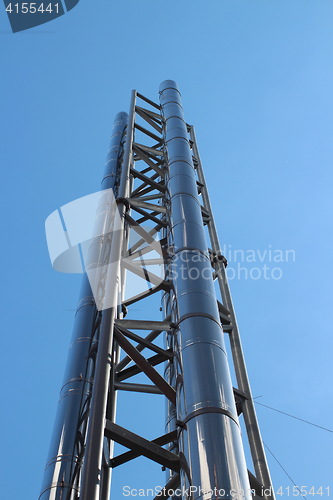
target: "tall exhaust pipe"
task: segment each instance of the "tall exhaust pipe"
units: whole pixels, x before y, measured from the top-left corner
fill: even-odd
[[[64,380],[60,393],[60,397],[46,466],[39,500],[75,500],[79,498],[80,490],[80,479],[83,460],[85,454],[86,438],[88,423],[88,416],[91,411],[91,403],[93,382],[95,377],[95,355],[100,336],[101,324],[104,329],[109,329],[107,311],[98,311],[87,275],[84,273],[78,306],[76,312],[72,338],[70,346]],[[112,189],[116,193],[121,170],[119,162],[122,149],[122,145],[128,118],[126,113],[118,113],[115,118],[105,170],[101,185],[101,190]]]
[[[211,264],[205,235],[186,123],[184,119],[180,93],[174,80],[165,80],[160,87],[160,101],[164,127],[163,133],[167,166],[167,185],[169,197],[170,213],[168,244],[173,249],[168,277],[174,282],[171,297],[172,322],[176,325],[175,336],[175,367],[176,371],[177,417],[179,428],[179,448],[181,464],[181,479],[182,491],[191,491],[193,500],[252,499],[248,477],[227,357],[213,283]]]

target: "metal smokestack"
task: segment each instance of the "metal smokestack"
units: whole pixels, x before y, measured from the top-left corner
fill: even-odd
[[[93,381],[95,374],[95,366],[96,350],[99,338],[99,332],[104,313],[97,310],[91,288],[86,273],[83,278],[78,306],[76,312],[72,339],[69,352],[63,385],[61,390],[57,413],[39,500],[76,500],[79,496],[79,485],[86,438],[88,416],[90,409]],[[112,189],[116,192],[120,174],[119,161],[125,129],[127,125],[127,113],[119,113],[115,118],[104,175],[101,185],[101,190]]]
[[[94,233],[85,246],[88,257],[67,365],[42,489],[39,500],[109,500],[111,471],[142,456],[162,466],[169,474],[165,488],[155,499],[212,500],[252,500],[249,478],[254,498],[274,499],[274,493],[263,493],[263,489],[272,488],[269,472],[254,408],[234,311],[225,273],[225,260],[221,254],[193,127],[184,121],[179,90],[175,82],[168,80],[160,86],[160,105],[136,91],[132,92],[129,115],[120,112],[116,118],[96,215]],[[150,413],[140,435],[118,424],[115,418],[118,390],[154,394],[157,399],[163,393],[167,401],[166,433],[147,438]],[[237,413],[243,416],[254,468],[255,476],[247,470]],[[124,296],[126,269],[145,282],[141,291]],[[229,335],[238,387],[232,387],[223,331]],[[164,320],[160,320],[155,307],[150,307],[150,297],[163,291]],[[137,399],[127,399],[129,414],[136,418]],[[164,264],[164,279],[154,274],[154,266]],[[154,342],[163,331],[166,336],[164,349]],[[213,282],[213,269],[222,295],[217,299]],[[123,446],[129,451],[113,453],[113,443]],[[148,384],[137,383],[136,376],[145,374]],[[166,364],[164,378],[160,374],[162,364]],[[131,230],[135,241],[129,237]]]
[[[172,322],[176,325],[175,336],[175,360],[177,403],[177,418],[179,426],[179,448],[181,464],[181,486],[193,492],[192,499],[252,499],[250,488],[226,352],[213,283],[210,259],[206,241],[191,151],[178,88],[174,81],[167,80],[160,85],[160,99],[164,128],[163,132],[167,165],[167,188],[169,195],[169,228],[168,243],[173,249],[169,271],[169,277],[173,283],[171,299]]]

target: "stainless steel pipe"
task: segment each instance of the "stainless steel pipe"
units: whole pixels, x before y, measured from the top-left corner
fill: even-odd
[[[80,473],[82,465],[87,428],[87,418],[90,410],[92,387],[95,374],[94,349],[97,345],[99,333],[98,333],[101,314],[97,309],[88,279],[85,273],[83,280],[78,307],[76,313],[73,334],[69,352],[63,386],[60,392],[60,398],[49,452],[39,500],[73,500],[78,498],[79,490]],[[101,189],[116,189],[119,172],[119,156],[121,149],[121,144],[127,122],[127,113],[119,113],[115,120]]]
[[[167,165],[167,180],[169,211],[169,248],[172,247],[169,277],[174,285],[171,300],[172,321],[176,324],[175,339],[175,360],[177,403],[177,417],[179,428],[179,444],[181,463],[181,483],[185,498],[208,500],[237,499],[251,500],[250,488],[226,352],[213,283],[212,272],[205,235],[186,124],[184,120],[179,91],[175,82],[168,80],[160,85],[160,102],[164,125],[164,140]]]

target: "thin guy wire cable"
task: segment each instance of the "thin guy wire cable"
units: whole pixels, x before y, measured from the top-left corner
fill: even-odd
[[[269,452],[281,468],[285,473],[290,480],[300,493],[300,494],[304,500],[307,500],[307,497],[302,495],[302,494],[299,488],[286,470],[282,465],[277,458],[266,444],[267,443],[263,442],[264,445]]]
[[[257,404],[275,411],[288,416],[295,419],[303,422],[321,429],[331,433],[333,433],[333,430],[327,428],[311,422],[301,418],[295,416],[285,412],[272,407],[258,402],[254,400],[255,404]]]

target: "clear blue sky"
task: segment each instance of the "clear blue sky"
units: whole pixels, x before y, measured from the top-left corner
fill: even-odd
[[[231,280],[231,287],[243,341],[254,396],[261,402],[332,429],[333,398],[332,393],[332,225],[333,5],[332,0],[168,0],[101,0],[97,2],[82,0],[70,13],[42,27],[12,35],[4,9],[0,9],[1,64],[2,266],[2,330],[1,495],[2,500],[33,500],[38,496],[61,385],[81,277],[58,274],[51,269],[44,234],[45,217],[61,205],[98,189],[115,113],[128,110],[132,87],[156,101],[159,83],[168,77],[177,81],[182,92],[186,119],[195,126],[221,242],[235,249],[294,249],[296,261],[281,264],[282,280]],[[332,464],[332,434],[258,406],[262,437],[298,485],[330,486],[333,499]],[[275,487],[293,485],[268,453]],[[115,484],[116,498],[121,499],[120,485],[129,480],[120,469]],[[131,483],[146,486],[142,471],[132,478]]]

